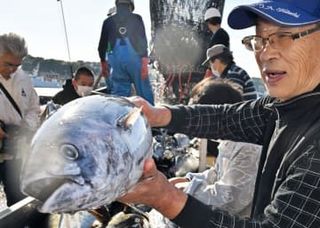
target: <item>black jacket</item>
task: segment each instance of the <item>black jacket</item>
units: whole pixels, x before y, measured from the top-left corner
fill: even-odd
[[[67,79],[69,80],[66,80],[64,87],[63,85],[63,90],[57,93],[52,99],[54,103],[58,104],[63,105],[75,99],[80,98],[80,97],[75,90],[72,84],[72,79]]]
[[[259,99],[255,101],[223,106],[211,106],[171,107],[172,113],[172,120],[168,127],[182,133],[192,134],[199,137],[218,138],[262,144],[263,146],[256,186],[252,219],[243,219],[218,209],[213,210],[190,196],[183,210],[173,221],[182,227],[230,227],[320,227],[320,120],[320,86],[313,91],[302,95],[285,102],[279,103],[269,97]]]
[[[228,34],[223,28],[219,28],[212,36],[210,41],[208,49],[214,45],[218,44],[222,44],[227,47],[230,48],[230,39]]]
[[[147,57],[148,53],[147,48],[148,48],[147,43],[147,39],[144,24],[142,19],[140,15],[136,14],[130,12],[128,8],[120,5],[117,9],[117,13],[113,16],[109,17],[103,22],[98,49],[99,53],[100,60],[106,60],[106,53],[112,51],[115,45],[116,39],[122,37],[118,31],[120,27],[125,27],[127,30],[126,37],[128,37],[135,50],[139,56],[143,57]]]

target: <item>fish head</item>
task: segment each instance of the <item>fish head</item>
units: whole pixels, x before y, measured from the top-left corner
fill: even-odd
[[[43,124],[36,133],[32,141],[31,151],[24,163],[21,175],[21,191],[43,202],[39,209],[43,212],[71,212],[96,208],[110,203],[129,190],[139,179],[142,173],[144,160],[152,156],[152,137],[150,127],[138,108],[124,98],[95,95],[78,99],[63,106],[47,120]]]

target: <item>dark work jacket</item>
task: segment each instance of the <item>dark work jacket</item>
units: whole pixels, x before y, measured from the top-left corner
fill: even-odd
[[[75,99],[80,98],[80,97],[75,90],[73,85],[72,84],[72,79],[67,79],[64,86],[63,85],[63,90],[57,93],[52,99],[54,103],[58,104],[63,105]]]
[[[212,36],[209,45],[208,49],[214,45],[218,44],[222,44],[229,48],[230,48],[230,41],[228,33],[222,28],[219,28]]]
[[[190,196],[184,208],[173,221],[182,227],[198,227],[200,223],[202,227],[274,227],[275,223],[279,227],[320,227],[319,217],[320,213],[320,130],[320,85],[314,91],[303,94],[285,102],[277,102],[267,97],[252,101],[232,105],[216,106],[185,106],[170,107],[172,114],[172,120],[168,127],[179,132],[205,138],[218,138],[256,143],[264,145],[260,161],[260,167],[258,172],[253,207],[252,219],[244,219],[219,209],[212,209]]]
[[[125,27],[127,30],[127,34],[124,36],[128,37],[135,50],[139,56],[143,57],[147,57],[148,52],[147,51],[147,41],[144,24],[142,19],[140,15],[130,12],[129,8],[124,6],[120,4],[117,8],[117,13],[114,15],[107,18],[103,23],[98,49],[99,53],[100,60],[106,60],[106,53],[112,51],[115,45],[116,39],[122,37],[118,31],[120,27]]]

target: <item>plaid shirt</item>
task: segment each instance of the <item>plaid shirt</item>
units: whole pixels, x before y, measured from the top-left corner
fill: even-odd
[[[302,95],[284,103],[273,103],[269,97],[250,102],[221,106],[184,106],[170,107],[172,111],[172,120],[168,127],[176,132],[180,132],[200,137],[227,139],[237,141],[243,141],[260,144],[264,144],[265,155],[261,162],[261,169],[258,175],[258,181],[256,185],[254,212],[252,218],[242,219],[227,212],[219,209],[212,209],[190,196],[183,210],[173,221],[181,227],[281,227],[309,227],[320,228],[320,143],[318,129],[320,125],[320,87],[313,92]],[[271,124],[270,117],[276,112],[277,120],[271,139],[264,143],[264,135],[267,130],[267,126]]]

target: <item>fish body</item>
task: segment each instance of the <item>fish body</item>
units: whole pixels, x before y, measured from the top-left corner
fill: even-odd
[[[98,95],[94,95],[75,100],[63,106],[40,126],[34,137],[31,145],[32,149],[24,164],[23,170],[21,174],[21,191],[43,202],[39,209],[41,212],[52,213],[73,212],[81,210],[93,209],[112,202],[125,193],[136,183],[142,175],[144,160],[152,156],[152,136],[150,127],[140,110],[126,99],[119,97],[109,97]]]

